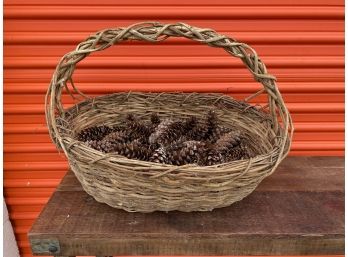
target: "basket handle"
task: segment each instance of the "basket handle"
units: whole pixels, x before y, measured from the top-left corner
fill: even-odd
[[[213,30],[208,28],[201,28],[193,27],[184,23],[167,24],[163,24],[156,22],[145,22],[132,25],[126,28],[122,28],[106,29],[98,32],[79,44],[75,50],[63,56],[57,66],[50,83],[46,96],[46,118],[48,125],[54,131],[49,130],[52,138],[52,131],[59,137],[56,127],[55,114],[59,114],[63,113],[64,109],[61,102],[61,95],[64,88],[73,96],[67,84],[69,81],[74,92],[83,95],[73,84],[72,77],[76,64],[93,52],[100,51],[120,42],[127,40],[137,40],[153,42],[163,41],[169,37],[183,37],[200,42],[204,43],[210,46],[222,48],[233,56],[241,59],[253,76],[255,80],[259,82],[263,85],[263,89],[252,96],[258,95],[266,91],[268,95],[268,106],[275,125],[278,126],[277,109],[285,125],[284,129],[287,133],[291,119],[275,82],[276,78],[268,73],[265,65],[259,58],[255,50],[246,44],[238,42],[234,39],[217,33]]]

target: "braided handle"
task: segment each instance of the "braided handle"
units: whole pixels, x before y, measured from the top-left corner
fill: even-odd
[[[61,95],[64,88],[72,95],[66,83],[70,82],[72,89],[77,93],[84,95],[73,85],[72,76],[76,64],[93,52],[103,50],[113,45],[125,40],[140,40],[152,42],[157,42],[162,41],[170,37],[183,37],[204,43],[210,46],[223,48],[231,55],[241,59],[253,76],[255,80],[261,83],[265,87],[254,95],[259,95],[265,91],[268,95],[268,106],[275,125],[278,126],[277,110],[283,122],[286,135],[291,124],[291,119],[275,82],[275,77],[267,73],[266,65],[260,60],[254,49],[246,44],[238,42],[235,39],[216,33],[213,29],[192,27],[184,23],[168,24],[163,24],[156,22],[145,22],[132,25],[126,28],[107,29],[98,32],[79,44],[75,50],[63,56],[56,68],[49,86],[46,97],[46,119],[49,127],[54,129],[49,133],[53,133],[59,138],[56,127],[55,116],[55,112],[62,113],[64,110],[61,101]]]

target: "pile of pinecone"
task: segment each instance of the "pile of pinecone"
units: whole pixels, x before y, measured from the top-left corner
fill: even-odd
[[[217,116],[214,111],[209,111],[201,122],[194,116],[181,120],[169,119],[169,118],[161,120],[156,113],[152,113],[150,121],[142,121],[132,114],[127,115],[124,124],[112,127],[106,126],[97,126],[88,128],[81,131],[77,134],[77,139],[84,142],[89,146],[105,153],[115,153],[124,156],[128,158],[174,165],[182,165],[195,163],[201,166],[206,166],[218,164],[236,160],[250,158],[254,156],[248,145],[248,141],[241,131],[236,129],[232,129],[219,125]]]

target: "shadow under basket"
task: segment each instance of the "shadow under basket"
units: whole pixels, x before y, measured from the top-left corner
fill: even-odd
[[[257,60],[257,66],[264,88],[252,96],[256,97],[262,93],[268,93],[269,104],[267,108],[256,107],[223,94],[193,93],[119,93],[92,98],[88,98],[65,111],[60,101],[63,87],[69,90],[66,82],[70,81],[74,91],[80,93],[73,84],[71,76],[77,62],[84,58],[86,51],[92,52],[102,50],[120,40],[121,35],[125,38],[139,37],[139,33],[145,37],[138,40],[160,41],[161,35],[186,37],[197,41],[201,38],[197,33],[203,34],[205,38],[218,36],[209,30],[196,28],[181,23],[165,25],[157,23],[143,23],[120,29],[106,30],[98,33],[79,45],[83,57],[78,59],[78,50],[64,56],[58,65],[47,94],[46,117],[51,137],[55,144],[65,152],[71,168],[81,183],[85,191],[98,201],[120,209],[132,212],[145,212],[178,210],[187,212],[194,211],[209,211],[215,208],[227,206],[248,196],[264,178],[272,173],[289,151],[293,131],[291,119],[278,90],[273,77],[265,73],[265,67],[261,61],[245,51],[243,53],[251,63],[242,59],[249,67],[255,65],[253,61]],[[156,112],[162,118],[183,118],[194,115],[200,120],[210,108],[216,112],[220,124],[226,127],[242,131],[249,143],[248,147],[255,153],[255,157],[211,166],[198,166],[194,164],[176,166],[131,159],[112,153],[104,153],[94,149],[76,139],[77,133],[86,128],[98,125],[117,125],[130,113],[136,114],[143,120],[149,120],[151,113]],[[220,47],[227,48],[235,54],[236,50],[234,44]],[[224,37],[224,39],[236,43],[233,39]]]

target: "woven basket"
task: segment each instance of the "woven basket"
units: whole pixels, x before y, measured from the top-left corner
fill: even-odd
[[[273,172],[289,151],[293,130],[291,118],[275,82],[275,77],[268,74],[265,66],[251,47],[226,36],[217,34],[214,30],[194,27],[181,23],[164,25],[156,22],[147,22],[132,25],[126,28],[107,29],[96,33],[77,46],[76,50],[65,55],[58,64],[50,83],[46,98],[46,118],[50,135],[53,141],[66,155],[70,166],[86,192],[100,202],[128,211],[145,212],[178,210],[187,212],[192,211],[206,211],[226,206],[240,200],[250,194],[262,180]],[[103,50],[124,40],[138,40],[157,42],[167,39],[169,37],[183,37],[204,43],[210,46],[223,48],[231,55],[241,59],[256,80],[264,86],[242,102],[222,94],[184,93],[154,93],[126,92],[92,98],[87,97],[75,87],[72,77],[76,64],[93,52]],[[227,127],[239,128],[248,136],[251,148],[259,154],[254,158],[235,161],[213,166],[200,166],[194,165],[174,166],[130,159],[114,154],[105,154],[89,147],[85,144],[76,140],[76,135],[80,130],[97,124],[118,125],[127,113],[134,113],[148,120],[151,112],[157,112],[162,117],[183,117],[190,114],[201,118],[211,107],[217,112],[220,123]],[[69,109],[64,109],[61,100],[63,89],[73,97],[82,96],[83,100]],[[262,94],[267,94],[268,102],[265,106],[248,104],[249,100]]]

